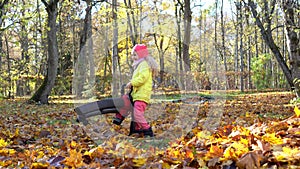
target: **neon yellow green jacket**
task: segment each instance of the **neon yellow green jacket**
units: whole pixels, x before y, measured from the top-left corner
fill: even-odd
[[[134,71],[133,74],[131,81],[131,83],[133,87],[132,98],[133,96],[133,101],[140,100],[138,101],[143,101],[147,103],[151,102],[150,101],[152,90],[152,72],[146,61],[145,60],[141,62]]]

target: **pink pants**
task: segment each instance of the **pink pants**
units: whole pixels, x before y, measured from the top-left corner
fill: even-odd
[[[133,120],[136,124],[135,129],[138,130],[149,129],[150,127],[150,126],[146,120],[144,116],[144,113],[146,109],[147,105],[147,103],[143,101],[138,101],[138,100],[134,102],[133,111],[133,117],[132,122]],[[132,107],[131,102],[128,97],[128,95],[123,95],[122,97],[124,101],[124,107],[122,107],[119,111],[119,115],[117,112],[116,117],[118,118],[122,118],[127,117],[132,110]],[[121,115],[122,117],[119,116]]]

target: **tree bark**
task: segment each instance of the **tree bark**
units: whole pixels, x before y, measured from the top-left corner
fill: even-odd
[[[191,69],[190,58],[189,51],[190,43],[191,25],[192,16],[190,4],[190,0],[184,0],[184,33],[183,46],[182,50],[183,54],[184,70],[187,74],[186,75],[186,80],[185,78],[186,84],[185,83],[186,90],[190,90],[191,88],[191,78],[188,76]]]
[[[227,70],[228,72],[227,61],[226,51],[225,42],[225,33],[224,18],[224,0],[222,0],[221,3],[221,21],[222,37],[222,56],[224,64],[224,73],[226,77]],[[229,88],[229,80],[226,78],[225,90]]]
[[[42,84],[39,88],[31,98],[30,100],[32,101],[39,102],[42,104],[48,104],[49,102],[48,100],[51,93],[52,88],[54,87],[55,81],[57,75],[58,61],[58,56],[57,36],[56,34],[57,30],[56,26],[56,22],[58,11],[57,5],[58,5],[59,0],[54,0],[49,3],[48,3],[44,0],[42,0],[43,4],[45,5],[48,16],[48,25],[49,29],[47,33],[48,47],[47,71],[46,75]]]
[[[117,71],[118,59],[118,25],[117,8],[117,0],[113,0],[112,4],[112,8],[113,24],[113,44],[112,61],[112,75],[113,79],[112,84],[112,96],[117,96],[118,94],[118,75]]]
[[[128,2],[127,4],[127,0],[124,0],[124,4],[130,9],[126,10],[127,18],[127,22],[129,29],[130,35],[130,39],[133,46],[137,43],[137,32],[134,31],[137,31],[135,22],[135,18],[134,13],[132,9],[131,2],[132,1],[128,0]],[[131,22],[131,16],[132,18],[133,25]],[[129,10],[132,12],[127,11]]]
[[[1,27],[3,23],[4,9],[5,5],[7,4],[9,0],[4,0],[4,1],[0,3],[0,25]],[[2,62],[3,52],[4,54],[3,49],[2,38],[3,36],[2,31],[0,31],[0,71],[2,68]]]
[[[294,83],[295,92],[298,98],[299,96],[300,98],[300,50],[299,43],[300,39],[299,35],[296,30],[300,26],[297,22],[295,16],[295,10],[300,8],[297,5],[296,0],[283,0],[282,3],[282,8],[284,13],[285,27],[285,32],[287,40],[287,44],[289,55],[290,68],[291,72],[292,79]]]

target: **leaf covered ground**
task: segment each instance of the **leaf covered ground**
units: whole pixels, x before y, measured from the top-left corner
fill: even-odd
[[[129,126],[128,118],[121,127],[111,124],[112,115],[106,115],[101,119],[94,119],[92,124],[84,126],[76,122],[76,115],[74,111],[74,104],[70,104],[54,102],[48,105],[41,105],[27,104],[25,99],[0,100],[0,168],[129,168],[243,168],[247,169],[264,168],[300,168],[300,111],[297,105],[289,103],[296,96],[287,92],[267,92],[269,93],[249,94],[236,96],[228,98],[216,98],[210,101],[204,100],[200,97],[196,97],[180,102],[165,102],[153,104],[146,112],[152,116],[151,124],[156,135],[155,139],[149,138],[127,137]]]

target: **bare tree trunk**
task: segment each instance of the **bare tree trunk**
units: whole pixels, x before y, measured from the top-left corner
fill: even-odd
[[[240,89],[243,93],[244,89],[244,58],[243,41],[243,24],[242,19],[243,21],[242,14],[242,5],[240,2],[239,7],[238,11],[239,10],[240,10],[239,15],[239,19],[240,35],[239,33],[240,37],[240,54],[239,52],[240,56],[240,73],[241,71],[240,80]]]
[[[218,18],[218,0],[215,0],[215,10],[216,10],[215,14],[215,18],[214,33],[214,50],[215,60],[214,58],[215,64],[215,89],[218,90],[219,90],[220,84],[219,79],[218,62],[219,62],[218,55],[218,36],[217,32]]]
[[[10,1],[8,0],[4,0],[4,1],[0,3],[0,26],[4,25],[3,24],[4,9],[5,5]],[[2,38],[3,36],[2,31],[0,31],[0,72],[2,68],[2,62],[3,52],[4,54],[3,49]]]
[[[191,79],[188,75],[188,71],[189,73],[191,70],[190,58],[189,53],[190,42],[191,26],[192,15],[191,14],[190,0],[184,0],[184,34],[183,45],[183,49],[182,51],[183,53],[184,69],[187,74],[185,79],[186,83],[185,86],[187,90],[191,90]]]
[[[299,44],[300,38],[298,32],[300,32],[295,29],[299,28],[300,24],[296,21],[295,14],[295,10],[298,9],[299,11],[299,2],[296,0],[283,0],[282,3],[282,8],[284,12],[285,26],[285,32],[287,40],[287,44],[289,55],[290,67],[292,79],[294,83],[295,92],[298,98],[299,96],[300,98],[300,51]]]
[[[118,60],[118,25],[117,20],[118,22],[117,11],[117,0],[113,0],[112,2],[112,6],[113,24],[113,44],[112,61],[112,75],[113,79],[112,84],[112,96],[117,96],[118,94],[118,74],[117,70]]]
[[[13,96],[13,92],[14,94],[13,89],[12,77],[11,66],[11,61],[12,59],[10,58],[9,51],[10,47],[9,49],[8,39],[6,35],[5,37],[5,43],[7,51],[6,52],[7,67],[8,81],[8,98],[12,98]]]
[[[179,66],[179,73],[178,71],[176,72],[179,78],[180,79],[176,79],[179,81],[179,85],[183,88],[185,88],[183,77],[183,73],[182,56],[182,45],[181,24],[181,10],[182,10],[179,2],[177,2],[175,6],[176,7],[175,12],[176,21],[177,25],[177,45],[178,63],[180,64],[175,66]]]
[[[237,89],[238,87],[239,82],[238,78],[239,72],[238,74],[239,70],[239,58],[238,60],[239,46],[239,17],[240,9],[239,4],[240,3],[236,2],[236,18],[235,31],[236,29],[235,38],[235,50],[234,67],[235,74],[234,77],[234,88]]]
[[[42,85],[39,88],[31,98],[30,100],[37,102],[39,102],[42,104],[47,104],[48,102],[48,98],[50,94],[52,89],[54,86],[57,73],[58,63],[58,53],[57,38],[56,31],[57,33],[56,22],[57,15],[58,9],[57,10],[58,1],[60,0],[51,0],[49,4],[44,0],[42,0],[46,8],[46,9],[48,16],[48,27],[49,25],[48,35],[47,40],[48,38],[48,50],[47,73]]]
[[[222,55],[224,63],[224,69],[225,73],[224,71],[225,77],[227,72],[228,71],[227,62],[226,50],[225,43],[225,33],[224,18],[224,0],[222,0],[221,3],[221,21],[222,37]],[[229,88],[229,82],[227,78],[226,79],[225,90]]]
[[[90,7],[87,14],[88,15],[87,28],[88,26],[87,33],[87,37],[88,51],[88,55],[89,61],[88,59],[89,65],[89,87],[93,88],[95,84],[95,63],[94,58],[93,45],[92,28],[92,0],[86,0],[88,6]]]
[[[128,0],[128,2],[127,4],[127,0],[124,0],[124,4],[129,8],[126,12],[127,16],[127,22],[129,29],[130,35],[130,39],[132,43],[132,45],[135,45],[137,42],[137,32],[134,32],[138,29],[136,29],[135,18],[134,13],[132,9],[131,0]],[[131,16],[132,17],[133,25],[131,22]],[[129,10],[132,12],[127,11]]]

